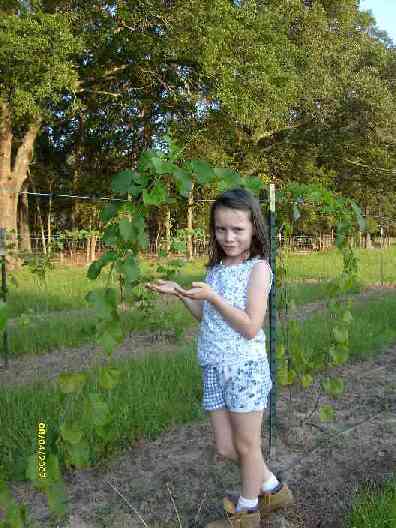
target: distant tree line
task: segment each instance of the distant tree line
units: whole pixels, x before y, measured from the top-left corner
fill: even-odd
[[[0,0],[0,226],[20,232],[23,247],[30,249],[29,232],[54,233],[61,230],[98,229],[98,204],[75,200],[50,199],[18,194],[23,190],[109,195],[112,174],[134,166],[142,150],[161,146],[161,136],[167,131],[181,148],[185,159],[204,159],[215,166],[228,166],[244,176],[253,175],[280,188],[289,182],[316,183],[354,198],[377,228],[395,234],[395,186],[396,62],[395,47],[385,32],[379,31],[371,14],[360,10],[358,0],[264,0],[259,1],[203,0],[34,0],[30,1]],[[194,205],[192,220],[179,202],[162,208],[149,219],[151,241],[163,235],[163,229],[205,228],[206,204],[199,200],[213,198],[218,188],[208,190],[192,189],[189,203]],[[308,215],[305,226],[307,232],[326,232],[330,227],[316,222],[314,215]]]

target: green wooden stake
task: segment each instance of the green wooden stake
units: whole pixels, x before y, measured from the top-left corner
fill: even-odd
[[[277,244],[276,221],[275,192],[275,185],[270,183],[270,209],[269,216],[270,238],[270,265],[273,272],[273,282],[269,297],[269,306],[270,328],[269,333],[270,337],[269,356],[271,376],[273,385],[270,395],[269,431],[269,449],[268,458],[271,458],[271,454],[276,431],[276,422],[277,384],[276,377],[277,373],[276,354],[277,313],[276,298],[276,266]]]

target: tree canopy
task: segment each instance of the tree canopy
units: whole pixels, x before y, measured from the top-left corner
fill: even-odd
[[[104,192],[109,189],[111,174],[125,168],[133,168],[142,150],[159,145],[161,135],[168,130],[181,147],[186,158],[201,158],[281,186],[288,182],[321,182],[330,188],[355,198],[367,208],[376,206],[381,196],[390,198],[395,192],[395,48],[386,33],[379,31],[371,14],[359,10],[358,0],[260,0],[231,1],[227,0],[122,0],[85,2],[81,0],[37,0],[31,1],[0,2],[0,89],[3,153],[7,118],[13,131],[9,175],[28,130],[35,123],[40,123],[34,142],[33,161],[30,165],[30,181],[43,190],[48,189],[50,176],[52,189]]]

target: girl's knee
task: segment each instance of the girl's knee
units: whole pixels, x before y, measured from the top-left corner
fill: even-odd
[[[243,458],[254,455],[261,452],[261,442],[257,442],[256,440],[250,439],[239,439],[235,441],[235,448],[239,457]]]

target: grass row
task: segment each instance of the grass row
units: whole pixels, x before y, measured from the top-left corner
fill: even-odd
[[[110,395],[105,393],[113,417],[111,442],[105,445],[100,438],[91,438],[93,449],[90,463],[94,464],[142,437],[154,438],[170,426],[202,419],[200,370],[195,357],[195,351],[192,346],[183,345],[177,348],[174,354],[166,356],[151,354],[143,359],[129,360],[115,363],[121,371],[120,382]],[[35,433],[38,422],[46,422],[49,431],[48,440],[50,446],[56,437],[60,410],[64,408],[64,396],[55,388],[43,381],[33,386],[0,389],[0,471],[7,480],[24,479],[25,458],[35,451]],[[390,344],[396,342],[396,295],[387,295],[380,299],[372,300],[368,303],[358,303],[352,307],[353,323],[351,334],[351,357],[356,360],[362,360],[375,354]],[[302,323],[302,344],[306,354],[316,358],[324,357],[330,343],[330,331],[332,323],[327,314],[321,313]],[[76,398],[74,412],[80,413],[81,398]],[[102,392],[93,382],[85,390]]]
[[[105,276],[94,283],[86,278],[86,268],[59,268],[49,273],[45,284],[39,284],[28,270],[24,269],[16,273],[17,287],[11,284],[9,294],[10,316],[16,318],[9,327],[9,352],[11,357],[27,354],[39,354],[65,347],[75,347],[94,340],[96,315],[90,310],[84,298],[89,290],[105,285]],[[335,250],[326,253],[303,255],[289,255],[287,261],[290,295],[298,305],[320,300],[326,297],[326,279],[334,277],[341,269],[341,258]],[[153,312],[149,318],[139,310],[133,310],[122,316],[125,332],[176,329],[181,330],[193,325],[194,321],[180,303],[170,303],[162,297],[158,299]],[[368,251],[361,250],[361,282],[362,286],[375,282],[375,270],[378,265],[378,250]],[[195,280],[203,280],[205,271],[203,259],[199,259],[186,264],[177,279],[185,287]],[[396,248],[388,248],[381,253],[382,257],[392,271],[386,278],[396,282]],[[148,271],[150,267],[149,261],[143,261],[143,271]],[[316,279],[319,282],[302,282]],[[323,269],[328,270],[323,275]],[[358,287],[354,293],[358,293]],[[388,265],[393,262],[393,266]]]
[[[38,313],[79,309],[86,307],[85,295],[92,289],[103,286],[106,281],[106,273],[96,281],[90,281],[86,276],[86,267],[58,267],[54,270],[48,272],[45,284],[41,283],[27,268],[12,273],[18,285],[9,280],[9,299],[10,317],[17,317],[24,313]],[[312,284],[308,287],[296,288],[296,300],[297,304],[314,301],[323,297],[325,289],[319,283],[333,278],[342,270],[342,258],[336,250],[304,255],[290,254],[287,258],[288,277],[291,282],[298,281],[318,281],[319,284]],[[382,250],[357,250],[360,263],[360,274],[362,285],[377,284],[381,283],[381,267],[383,271],[383,279],[385,283],[396,283],[396,246]],[[185,265],[179,273],[177,280],[183,285],[187,285],[196,280],[204,279],[206,258],[199,258]],[[152,261],[142,260],[142,271],[146,272],[152,269]]]
[[[345,528],[395,528],[396,524],[396,476],[386,481],[382,485],[366,484],[356,497],[353,504],[352,509],[345,521]]]
[[[66,314],[61,312],[41,315],[25,314],[11,322],[8,327],[9,357],[18,357],[31,354],[41,354],[67,347],[76,347],[89,343],[94,343],[95,339],[97,317],[93,311],[87,309],[83,311],[70,312]],[[124,335],[134,332],[161,331],[173,331],[178,328],[185,329],[194,324],[194,319],[186,309],[169,299],[164,299],[148,318],[144,312],[137,310],[133,310],[126,312],[121,312],[121,318]]]

